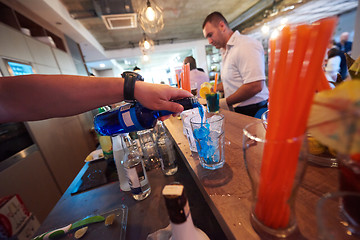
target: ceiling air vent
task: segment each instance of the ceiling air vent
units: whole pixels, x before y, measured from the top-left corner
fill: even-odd
[[[128,14],[116,14],[106,15],[102,15],[102,18],[106,26],[109,30],[123,29],[132,28],[136,28],[137,26],[137,17],[136,13],[130,13]]]

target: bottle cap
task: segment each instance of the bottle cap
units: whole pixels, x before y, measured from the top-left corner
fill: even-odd
[[[162,194],[165,200],[165,202],[171,222],[176,224],[180,224],[185,222],[190,214],[190,211],[186,195],[185,196],[184,186],[178,183],[173,183],[175,184],[170,184],[165,186],[163,189]]]

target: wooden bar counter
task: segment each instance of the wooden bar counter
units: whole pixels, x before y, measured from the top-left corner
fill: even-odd
[[[225,223],[230,229],[233,235],[236,239],[264,239],[268,237],[258,235],[253,229],[250,222],[250,213],[252,193],[250,181],[247,174],[243,157],[242,142],[242,130],[248,124],[260,120],[230,111],[221,111],[225,116],[225,164],[223,168],[214,171],[205,169],[200,166],[199,159],[196,153],[191,153],[188,142],[182,131],[182,121],[173,117],[165,122],[167,127],[184,157],[187,161],[187,165],[190,171],[208,203],[218,220],[220,225]],[[296,199],[296,218],[300,229],[287,239],[317,239],[317,226],[315,212],[317,202],[324,193],[337,191],[338,187],[338,172],[337,168],[325,168],[308,164],[304,178],[298,192]]]
[[[173,117],[164,122],[176,144],[179,169],[175,175],[169,177],[162,175],[160,168],[148,172],[149,181],[152,189],[150,196],[142,201],[135,201],[128,192],[122,192],[119,188],[119,182],[113,182],[76,194],[71,194],[78,185],[90,165],[95,168],[100,162],[86,163],[78,175],[40,227],[37,234],[65,226],[82,218],[89,215],[102,213],[120,207],[123,203],[128,209],[128,215],[126,233],[126,239],[133,240],[146,239],[147,235],[168,225],[169,221],[161,191],[164,185],[174,181],[178,181],[184,184],[189,201],[191,211],[195,225],[202,229],[212,240],[235,239],[246,240],[270,238],[257,234],[253,229],[250,222],[251,194],[251,185],[245,167],[242,148],[242,130],[247,124],[261,120],[228,111],[221,111],[225,116],[225,165],[220,169],[212,171],[204,169],[200,166],[197,154],[191,152],[186,138],[183,134],[182,121]],[[325,168],[309,165],[307,169],[296,199],[296,212],[299,229],[288,239],[317,239],[317,234],[315,210],[317,202],[324,193],[337,191],[338,187],[338,172],[336,168]],[[119,226],[108,236],[104,236],[103,233],[86,234],[82,239],[119,239]],[[75,239],[73,237],[60,239]]]

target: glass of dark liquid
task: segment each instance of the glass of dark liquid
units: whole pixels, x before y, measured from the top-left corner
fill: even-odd
[[[360,194],[360,159],[356,159],[356,155],[340,155],[339,153],[338,158],[340,174],[339,176],[340,182],[340,191],[353,192]],[[359,229],[359,235],[360,233],[360,199],[356,197],[348,196],[344,196],[342,201],[342,205],[344,212],[349,220],[353,225],[357,225]]]
[[[209,93],[211,94],[206,94],[207,107],[207,111],[213,113],[218,113],[219,111],[219,102],[220,94],[218,93]]]
[[[340,192],[329,193],[324,195],[318,202],[316,211],[318,227],[318,239],[323,240],[352,240],[359,239],[360,235],[358,223],[354,219],[354,213],[359,210],[359,206],[354,205],[355,202],[360,203],[360,193],[352,192],[346,192],[338,191]],[[350,202],[348,201],[350,198]]]
[[[319,200],[317,207],[317,215],[319,239],[332,239],[336,240],[358,239],[360,238],[360,160],[354,155],[346,155],[338,154],[337,158],[339,165],[339,169],[340,191],[326,195]]]

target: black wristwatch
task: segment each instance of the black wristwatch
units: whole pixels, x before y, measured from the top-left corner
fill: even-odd
[[[123,87],[124,100],[127,102],[132,102],[136,101],[134,97],[134,93],[135,83],[137,81],[144,81],[144,78],[140,75],[134,72],[128,71],[126,71],[121,74],[124,79],[124,89]]]

